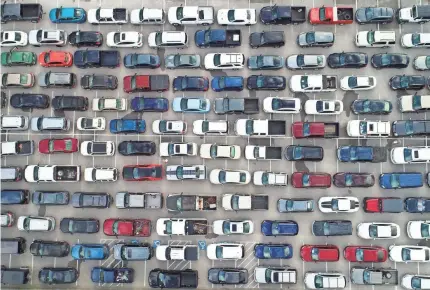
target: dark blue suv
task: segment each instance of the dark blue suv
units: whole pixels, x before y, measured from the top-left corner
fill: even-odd
[[[1,190],[1,203],[2,205],[23,204],[27,204],[29,201],[29,191],[27,190]]]

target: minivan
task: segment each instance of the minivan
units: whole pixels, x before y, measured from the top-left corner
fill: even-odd
[[[1,203],[2,205],[23,204],[27,204],[29,201],[29,191],[27,190],[9,190],[5,189],[7,190],[1,190]]]
[[[42,116],[38,117],[35,117],[31,119],[31,130],[36,132],[41,131],[65,131],[69,130],[70,126],[70,120],[64,117],[49,117]]]
[[[29,120],[27,116],[15,115],[3,116],[2,114],[0,121],[0,129],[3,130],[27,130],[28,126]]]
[[[379,184],[381,188],[388,189],[413,188],[423,187],[423,177],[421,173],[417,172],[401,172],[397,173],[395,172],[393,173],[384,173],[379,176]]]
[[[21,285],[26,284],[29,282],[29,278],[30,274],[29,268],[25,267],[21,268],[7,268],[3,266],[1,268],[1,283],[4,285]]]
[[[1,239],[1,254],[21,254],[25,252],[26,246],[26,241],[25,239],[21,237],[16,237],[18,238],[5,238]]]
[[[16,182],[21,180],[22,178],[22,170],[20,167],[12,166],[6,166],[0,168],[0,178],[1,182]]]

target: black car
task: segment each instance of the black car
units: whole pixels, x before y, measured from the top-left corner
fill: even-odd
[[[419,90],[423,89],[426,85],[426,79],[424,76],[420,75],[396,75],[392,77],[391,77],[389,81],[389,84],[392,90]]]
[[[285,39],[284,32],[282,31],[265,31],[261,32],[255,32],[250,34],[249,39],[250,44],[251,48],[268,47],[280,47],[285,45]]]
[[[160,58],[158,55],[152,54],[146,54],[132,53],[125,56],[124,57],[123,62],[125,67],[131,69],[143,68],[147,68],[154,69],[160,67]]]
[[[156,146],[155,142],[149,141],[122,141],[118,146],[118,151],[121,155],[128,156],[136,156],[140,155],[147,156],[154,155],[156,152]]]
[[[364,7],[356,9],[355,18],[358,24],[364,24],[375,23],[384,24],[391,23],[394,19],[394,11],[392,8],[386,7]]]
[[[71,202],[73,207],[78,208],[109,208],[111,201],[112,203],[112,198],[108,193],[86,192],[76,192],[72,195]]]
[[[323,220],[321,221],[314,221],[312,225],[312,234],[315,236],[341,236],[352,235],[352,230],[353,232],[351,221],[345,220]]]
[[[67,242],[63,241],[50,241],[38,240],[34,240],[30,246],[30,253],[35,256],[44,257],[65,257],[69,255],[70,250],[70,246]]]
[[[193,270],[189,269],[185,270],[166,270],[157,268],[150,271],[148,278],[149,282],[149,286],[152,288],[197,288],[198,284],[198,271]]]
[[[283,76],[261,75],[252,75],[247,78],[247,88],[250,90],[273,90],[275,91],[284,90],[286,86],[286,78]]]
[[[1,191],[1,204],[4,205],[23,204],[27,204],[29,201],[29,191],[27,190],[22,190],[16,189],[18,190],[12,190],[4,189],[2,190]]]
[[[69,202],[69,192],[65,191],[34,191],[32,195],[32,200],[33,204],[40,205],[67,205]]]
[[[55,96],[52,101],[52,106],[54,110],[67,111],[86,111],[88,108],[88,99],[87,97],[79,96]]]
[[[10,104],[13,108],[28,109],[44,109],[48,108],[50,104],[50,100],[49,96],[45,94],[32,93],[26,94],[28,93],[15,93],[17,94],[13,94],[10,98]]]
[[[429,198],[417,197],[409,197],[411,198],[406,198],[404,201],[404,208],[406,212],[411,213],[429,213],[430,211],[430,200]]]
[[[111,75],[97,74],[99,75],[93,74],[89,75],[86,75],[82,76],[81,81],[81,86],[83,89],[90,90],[113,90],[117,89],[118,84],[118,80],[116,76]]]
[[[304,32],[299,34],[297,38],[297,44],[301,47],[329,47],[333,46],[335,39],[334,33],[330,32],[314,31],[310,31],[308,32]]]
[[[60,223],[60,230],[64,233],[68,233],[72,234],[77,233],[98,233],[99,231],[99,220],[90,218],[63,218]]]
[[[97,31],[82,31],[78,30],[73,32],[68,35],[68,41],[70,45],[78,47],[100,47],[103,43],[103,36],[101,32]]]
[[[297,24],[302,23],[306,21],[306,6],[290,6],[276,5],[271,6],[266,6],[260,9],[260,19],[263,24],[270,25],[268,24],[275,25],[280,25]]]
[[[243,268],[210,268],[208,271],[208,280],[210,283],[217,284],[228,284],[232,285],[241,284],[247,284],[248,282],[248,270]]]
[[[373,174],[367,173],[356,173],[340,172],[342,173],[337,173],[333,175],[333,184],[337,187],[343,188],[348,187],[372,187],[375,183],[375,178]]]
[[[407,54],[397,53],[381,53],[379,54],[374,54],[371,59],[371,63],[373,67],[377,69],[388,68],[407,68],[409,64],[410,60],[409,56]]]
[[[368,61],[368,57],[366,53],[352,52],[344,52],[340,53],[333,53],[328,56],[327,61],[329,67],[332,68],[361,68],[367,66]]]
[[[393,106],[391,102],[387,100],[386,100],[357,99],[359,100],[354,100],[352,104],[351,105],[351,111],[355,114],[365,114],[386,115],[392,112],[392,110]]]
[[[392,131],[394,136],[404,137],[405,136],[415,136],[413,135],[422,136],[430,136],[430,120],[397,120],[399,121],[394,121],[392,124]]]
[[[284,154],[285,158],[290,161],[319,161],[323,160],[324,154],[324,149],[320,146],[307,146],[295,145],[291,145],[285,148]]]
[[[75,283],[77,280],[79,275],[77,270],[75,268],[71,267],[64,268],[56,267],[43,267],[39,272],[38,277],[40,282],[44,284],[68,284]]]

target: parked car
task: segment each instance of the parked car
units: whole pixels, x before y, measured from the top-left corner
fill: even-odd
[[[344,248],[344,257],[347,261],[352,262],[364,262],[371,263],[386,262],[388,255],[388,251],[384,247],[378,246],[348,246]]]
[[[372,187],[375,183],[375,178],[373,174],[367,173],[362,173],[344,172],[340,172],[333,175],[333,184],[337,187],[343,188],[346,187]]]
[[[254,225],[252,221],[250,220],[240,220],[242,221],[234,220],[215,220],[213,223],[213,230],[214,234],[219,235],[229,235],[246,234],[244,235],[252,234],[254,231]]]
[[[119,48],[138,48],[142,47],[143,43],[143,37],[142,33],[135,31],[128,31],[116,32],[112,31],[114,32],[109,32],[106,37],[106,44],[108,47]]]
[[[228,121],[224,120],[197,120],[193,122],[193,133],[197,135],[224,135],[228,134]]]
[[[13,108],[28,109],[44,109],[48,108],[50,104],[50,100],[49,96],[45,94],[31,93],[15,93],[17,94],[13,94],[10,98],[10,104]]]
[[[101,32],[97,31],[85,31],[77,30],[79,31],[74,31],[68,35],[68,42],[71,46],[82,47],[100,47],[103,43],[103,36]]]
[[[302,260],[306,262],[334,262],[338,261],[340,256],[339,249],[336,245],[303,245],[300,250],[300,255]]]
[[[198,147],[196,143],[190,142],[182,142],[184,143],[176,142],[178,143],[170,142],[161,142],[159,145],[159,151],[160,157],[164,157],[185,156],[196,156],[197,154]]]
[[[342,289],[346,287],[346,278],[343,274],[334,272],[326,272],[328,273],[320,272],[306,272],[304,276],[304,283],[307,289]]]
[[[125,54],[123,61],[125,67],[131,69],[146,69],[144,68],[154,69],[160,67],[161,63],[160,58],[158,55],[153,54],[131,53],[126,55]]]
[[[374,213],[399,213],[403,211],[403,202],[401,198],[395,197],[365,197],[363,200],[363,208],[365,212]]]
[[[430,33],[406,33],[408,34],[404,34],[401,38],[401,43],[402,47],[409,48],[426,48],[430,47]]]
[[[204,98],[175,97],[172,102],[172,108],[174,112],[185,113],[208,113],[210,110],[210,103],[209,99],[205,98]]]
[[[149,141],[122,141],[118,146],[118,151],[121,155],[128,156],[140,156],[138,155],[146,156],[150,156],[155,154],[156,152],[156,146],[155,142]]]
[[[113,119],[110,121],[109,128],[111,133],[114,134],[121,134],[119,133],[129,134],[133,133],[137,134],[144,133],[146,130],[146,124],[145,120],[139,119]]]
[[[64,233],[68,233],[72,234],[77,233],[85,233],[89,234],[94,233],[98,233],[99,231],[99,220],[90,218],[63,218],[60,223],[60,230]]]
[[[281,97],[266,97],[263,101],[263,111],[267,113],[290,113],[295,114],[300,112],[301,110],[301,102],[299,98]]]
[[[30,30],[28,36],[28,40],[31,46],[32,45],[38,47],[42,45],[45,46],[52,46],[54,45],[58,47],[65,46],[67,43],[67,33],[63,30],[57,30],[52,29],[43,30],[45,29],[41,29],[37,30]]]
[[[173,91],[207,91],[209,87],[209,81],[206,77],[192,76],[179,76],[173,79]]]
[[[168,289],[173,288],[173,289],[184,288],[198,288],[198,271],[193,270],[189,269],[183,270],[165,270],[157,268],[150,271],[148,276],[149,284],[150,288],[164,288]]]
[[[73,267],[64,268],[54,267],[44,267],[39,271],[38,276],[39,281],[44,284],[54,285],[61,284],[69,284],[74,283],[77,281],[79,274],[77,269]]]
[[[32,195],[32,203],[38,205],[68,205],[69,201],[69,197],[70,195],[68,191],[34,191]]]
[[[151,234],[151,220],[147,219],[121,219],[109,218],[104,221],[103,226],[103,233],[108,236],[128,236],[145,237],[149,237]]]
[[[15,216],[12,212],[8,211],[6,212],[1,212],[0,219],[0,223],[1,227],[10,227],[14,225],[15,220]],[[2,202],[1,204],[3,204]]]
[[[156,164],[151,164],[147,165],[132,165],[124,166],[123,169],[123,179],[126,181],[157,181],[162,179],[162,165]]]
[[[0,118],[0,129],[2,130],[17,131],[27,130],[29,126],[29,119],[27,116],[19,115],[1,115]]]
[[[112,75],[98,74],[87,74],[82,76],[80,81],[81,85],[82,88],[88,90],[113,90],[117,89],[118,85],[118,81],[117,77]]]
[[[342,113],[343,111],[343,102],[339,100],[307,100],[304,105],[305,113],[308,115],[337,115]]]
[[[406,274],[402,277],[401,284],[405,289],[424,289],[428,288],[428,283],[430,283],[430,275],[421,275],[415,274],[417,275],[411,274]]]
[[[44,139],[40,140],[38,145],[39,153],[45,154],[62,153],[70,153],[77,152],[78,150],[79,142],[77,138],[50,139],[48,138],[49,139]]]
[[[314,221],[312,225],[312,234],[315,236],[348,236],[352,235],[352,225],[351,221],[347,220],[324,220],[320,221]]]
[[[357,234],[360,238],[365,239],[392,239],[400,237],[400,228],[398,224],[392,223],[370,222],[362,223],[357,225]]]
[[[182,180],[205,180],[207,175],[207,170],[205,165],[170,165],[166,167],[166,179],[169,180],[175,181]]]
[[[49,11],[49,17],[52,23],[74,23],[78,24],[83,23],[86,21],[86,12],[83,8],[75,7],[61,7],[57,8],[54,8]]]
[[[151,32],[148,36],[148,46],[153,49],[164,48],[182,48],[188,46],[188,36],[185,32],[181,31],[160,31],[158,32]]]
[[[285,158],[290,161],[319,161],[323,160],[324,155],[324,151],[322,147],[320,146],[309,146],[295,145],[291,145],[286,147],[284,154]]]
[[[355,91],[362,90],[370,90],[376,87],[377,82],[375,77],[373,76],[345,76],[340,79],[340,86],[342,90],[347,90],[347,91],[351,90]]]
[[[299,54],[295,55],[292,55],[286,58],[286,66],[288,69],[295,70],[312,69],[316,70],[319,69],[323,69],[326,65],[326,58],[324,55],[310,54]]]
[[[426,240],[430,239],[430,220],[416,220],[414,221],[409,221],[406,228],[408,236],[411,239],[417,239],[421,240],[422,239]]]
[[[335,40],[335,36],[332,32],[312,31],[308,31],[310,32],[306,32],[300,33],[297,37],[297,44],[301,47],[329,47],[333,46]]]
[[[247,78],[247,88],[250,90],[273,90],[275,91],[284,90],[286,86],[286,78],[283,76],[261,75],[252,75]]]
[[[213,169],[210,173],[210,182],[213,184],[234,184],[243,185],[248,184],[251,180],[251,176],[249,172],[244,170],[231,170],[217,169]]]
[[[35,82],[35,78],[33,74],[31,73],[3,73],[0,75],[1,77],[1,88],[5,89],[8,88],[30,88],[34,86]]]
[[[277,205],[278,212],[283,213],[305,212],[313,212],[314,210],[314,203],[313,199],[305,198],[296,198],[284,199],[282,198],[278,200]]]
[[[221,242],[217,243],[213,243],[208,245],[206,250],[208,259],[211,260],[232,260],[243,259],[245,255],[245,248],[244,244],[236,243]]]
[[[206,159],[239,159],[241,155],[241,150],[240,146],[236,145],[224,145],[213,143],[215,144],[201,144],[200,147],[200,157]]]
[[[98,192],[76,192],[72,195],[71,202],[72,206],[76,208],[109,208],[110,205],[113,199],[112,198],[108,193]]]
[[[426,136],[430,135],[430,121],[428,120],[397,120],[399,121],[394,121],[392,124],[392,131],[394,136],[404,137],[405,136]]]
[[[261,243],[259,243],[254,245],[254,256],[259,259],[289,259],[293,257],[293,247],[289,244],[273,244],[271,243],[267,244]]]
[[[291,178],[293,187],[298,188],[313,188],[311,187],[327,188],[331,187],[331,178],[330,174],[326,173],[304,172],[294,172]]]
[[[285,39],[284,32],[282,31],[263,31],[261,32],[255,32],[251,33],[249,37],[249,41],[251,48],[270,47],[277,48],[281,47],[285,45]]]
[[[168,111],[169,107],[169,102],[167,98],[159,97],[142,97],[136,96],[138,97],[133,97],[131,100],[130,107],[131,105],[131,110],[135,112],[164,112]]]
[[[357,9],[355,14],[355,18],[358,24],[372,24],[370,23],[385,24],[390,23],[394,20],[395,12],[394,14],[394,9],[389,7],[362,7]]]
[[[263,220],[261,224],[261,231],[264,236],[294,236],[298,234],[299,230],[299,228],[298,224],[294,221],[287,221],[289,220],[283,221],[267,220]]]
[[[130,15],[130,20],[131,24],[135,25],[146,24],[161,25],[165,23],[165,13],[163,9],[155,8],[148,8],[144,7],[144,8],[135,9],[131,10]]]
[[[426,78],[422,75],[395,75],[390,78],[389,83],[391,89],[396,90],[420,90],[426,87]]]
[[[83,156],[95,156],[93,157],[102,156],[113,156],[115,152],[115,145],[113,141],[83,141],[80,145],[80,151]]]
[[[408,67],[409,63],[410,60],[408,55],[407,54],[395,53],[380,53],[378,54],[374,54],[371,59],[371,63],[373,67],[377,69],[388,68],[395,68],[399,69]]]
[[[67,242],[63,241],[52,241],[38,240],[34,240],[30,246],[30,252],[33,256],[44,257],[65,257],[69,255],[70,250],[70,246]]]
[[[409,213],[425,213],[430,212],[430,200],[429,198],[419,197],[409,197],[404,200],[405,211]]]
[[[187,125],[184,121],[176,120],[154,120],[152,124],[152,130],[154,134],[158,134],[181,135],[186,133],[187,131]]]
[[[208,271],[208,281],[213,284],[229,285],[248,284],[248,270],[243,268],[210,268]]]
[[[278,70],[284,67],[284,58],[280,56],[272,55],[259,55],[257,56],[250,56],[247,61],[247,63],[248,69],[255,70]]]
[[[37,57],[35,53],[27,51],[20,51],[12,50],[8,52],[2,52],[1,55],[1,65],[4,66],[10,67],[25,66],[30,66],[35,65],[37,61]]]
[[[93,267],[91,271],[91,281],[95,283],[103,283],[101,284],[110,283],[133,283],[135,274],[134,269],[130,268],[123,267],[119,268],[94,267]]]
[[[76,244],[72,246],[71,251],[71,255],[74,260],[104,260],[108,258],[110,253],[109,248],[107,244],[99,243],[101,244]]]
[[[333,53],[329,55],[327,59],[327,63],[330,68],[361,68],[367,66],[368,61],[368,57],[366,53],[352,52],[344,52],[340,53]]]
[[[228,25],[245,25],[247,26],[252,25],[257,23],[256,14],[256,9],[242,9],[238,8],[240,9],[219,9],[217,12],[217,21],[219,25],[227,26]]]
[[[63,96],[55,96],[52,100],[52,107],[54,110],[63,111],[86,111],[88,108],[88,99],[87,97],[79,96],[67,96],[61,95]]]
[[[352,104],[351,105],[351,111],[355,114],[373,114],[378,115],[376,114],[386,115],[392,112],[393,105],[392,105],[391,101],[385,100],[358,99],[360,100],[354,100]]]
[[[46,51],[39,54],[38,59],[39,64],[43,67],[71,67],[73,64],[73,57],[71,53],[62,51],[53,51],[49,50],[51,51]]]
[[[90,182],[113,182],[117,181],[119,173],[119,172],[117,168],[109,167],[87,167],[86,169],[85,167],[84,177],[85,181]]]
[[[127,261],[142,261],[142,260],[146,261],[151,259],[153,255],[153,250],[152,246],[148,243],[134,243],[136,242],[128,243],[124,242],[120,242],[115,244],[113,248],[114,253],[114,257],[116,260]]]
[[[379,184],[381,188],[388,189],[414,188],[421,187],[423,186],[423,177],[421,173],[417,172],[418,173],[410,172],[403,172],[397,173],[382,173],[379,177]]]
[[[48,71],[50,72],[43,72],[38,75],[38,85],[42,88],[66,88],[70,89],[76,86],[77,80],[76,74],[72,73],[58,72],[54,72]]]
[[[97,112],[100,111],[126,111],[127,109],[127,99],[125,98],[108,98],[104,97],[98,98],[97,97],[92,99],[92,110]]]
[[[18,230],[23,231],[31,232],[32,231],[41,231],[45,232],[54,230],[56,225],[55,218],[51,217],[33,216],[20,216],[17,221],[17,226]]]
[[[201,64],[201,59],[200,55],[196,54],[170,54],[165,57],[165,68],[170,69],[186,69],[190,68],[195,69],[200,68]]]
[[[95,117],[93,118],[81,117],[77,119],[76,125],[77,129],[83,131],[104,131],[106,126],[106,119],[103,117]]]
[[[350,213],[357,212],[359,209],[359,202],[358,198],[354,197],[321,197],[318,202],[319,210],[324,213]]]
[[[26,46],[28,43],[28,36],[26,32],[18,31],[1,31],[0,36],[0,46],[3,47],[19,47]]]
[[[404,95],[399,97],[398,100],[398,106],[399,110],[403,113],[412,112],[424,112],[430,110],[430,103],[427,102],[429,96],[423,95],[413,94],[415,95]]]
[[[216,76],[212,78],[211,84],[212,90],[216,92],[229,91],[242,91],[244,86],[244,81],[243,77],[239,76]]]
[[[412,246],[404,245],[390,245],[389,248],[389,260],[396,262],[406,262],[404,263],[413,262],[419,262],[421,263],[426,262],[430,262],[430,248],[426,246],[410,245]]]

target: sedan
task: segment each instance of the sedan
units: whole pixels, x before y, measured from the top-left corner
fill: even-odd
[[[309,115],[338,115],[342,113],[343,111],[343,102],[340,100],[307,100],[304,105],[304,109],[306,114]]]
[[[69,192],[65,191],[34,191],[32,195],[32,200],[33,204],[40,205],[67,205],[69,202]]]
[[[249,69],[254,70],[278,70],[282,68],[283,68],[284,62],[284,58],[280,56],[272,55],[260,55],[258,56],[250,56],[247,61],[247,65]]]
[[[72,195],[71,202],[73,207],[78,208],[109,208],[110,205],[113,199],[112,198],[108,193],[98,192],[76,192]]]
[[[365,262],[369,263],[380,262],[385,262],[388,256],[388,252],[385,248],[378,246],[347,246],[344,250],[344,257],[347,261],[352,262]]]
[[[208,113],[210,110],[210,103],[209,99],[205,98],[193,98],[177,97],[173,99],[172,104],[172,108],[174,112],[185,113]]]
[[[30,252],[33,256],[44,257],[65,257],[69,255],[70,250],[70,246],[67,242],[63,241],[51,241],[37,240],[33,240],[32,244],[30,246]]]
[[[162,179],[162,165],[156,164],[150,164],[148,165],[131,165],[125,166],[124,165],[122,175],[123,173],[123,179],[126,181],[158,181]]]
[[[243,185],[248,184],[251,180],[251,176],[249,172],[244,170],[231,170],[217,169],[213,169],[210,173],[210,182],[213,184],[232,184]]]
[[[277,205],[278,212],[283,213],[305,212],[313,212],[314,210],[314,202],[312,199],[304,198],[300,198],[284,199],[282,198],[278,200]]]
[[[210,268],[208,271],[208,281],[213,284],[231,285],[244,284],[248,284],[248,270],[241,268]]]
[[[241,150],[240,146],[236,145],[219,145],[215,143],[213,144],[201,144],[200,147],[200,157],[206,159],[239,159],[241,155]]]
[[[28,36],[26,32],[18,31],[1,31],[0,36],[0,47],[17,47],[26,46],[28,43]]]
[[[300,33],[297,37],[297,44],[301,47],[329,47],[333,46],[335,40],[335,36],[332,32],[310,31],[311,32],[306,32]]]
[[[76,123],[76,126],[78,130],[87,131],[104,131],[106,126],[106,119],[103,117],[93,117],[95,118],[79,117]]]
[[[416,197],[409,197],[404,200],[404,203],[405,211],[409,213],[429,213],[430,211],[430,198]]]
[[[297,235],[299,231],[299,227],[297,223],[294,221],[287,220],[283,221],[269,220],[263,220],[261,224],[261,231],[264,236],[293,236]]]
[[[392,101],[380,99],[382,100],[361,99],[357,99],[359,100],[354,100],[352,104],[351,105],[351,111],[355,114],[367,114],[382,115],[386,115],[392,112],[393,106],[391,102]]]
[[[173,91],[207,91],[209,88],[209,82],[208,78],[204,77],[194,76],[179,76],[173,79]]]
[[[408,67],[410,60],[409,56],[407,54],[395,53],[381,53],[377,54],[374,54],[371,59],[371,63],[373,67],[377,69],[388,68],[395,68],[399,69]]]
[[[110,236],[130,236],[145,237],[149,237],[151,233],[151,220],[147,219],[117,219],[111,218],[105,220],[103,226],[103,231],[105,235]]]
[[[154,134],[179,135],[185,134],[187,130],[187,124],[185,121],[177,120],[154,120],[152,124],[152,130]]]
[[[426,77],[425,77],[421,75],[396,75],[392,77],[391,77],[389,81],[389,86],[394,90],[420,90],[426,87]]]
[[[112,75],[98,74],[88,74],[82,76],[80,82],[81,80],[81,86],[83,89],[90,90],[113,90],[117,89],[118,85],[118,81],[117,77]]]
[[[86,111],[88,108],[88,99],[87,97],[79,96],[67,96],[61,95],[63,96],[55,96],[52,100],[52,107],[54,110],[63,111]]]
[[[300,112],[301,110],[301,101],[299,98],[281,97],[266,97],[263,101],[263,111],[267,113],[290,113],[295,114]]]
[[[63,218],[60,223],[60,230],[64,233],[68,233],[72,234],[77,233],[87,233],[85,234],[98,233],[99,231],[99,220],[90,218]]]
[[[114,119],[110,121],[109,128],[111,133],[114,134],[121,134],[119,133],[130,134],[134,133],[137,134],[144,133],[146,130],[146,125],[145,120],[139,119]]]
[[[86,12],[83,8],[71,7],[60,7],[58,8],[54,8],[49,11],[49,17],[52,23],[74,23],[78,24],[81,23],[85,23],[87,17]]]
[[[38,58],[39,64],[43,67],[71,67],[73,63],[73,57],[71,53],[62,51],[47,51],[39,54]]]
[[[252,75],[247,78],[247,88],[250,90],[273,90],[275,91],[284,90],[286,86],[286,79],[284,76],[262,75]]]
[[[430,47],[430,33],[407,33],[409,34],[404,34],[401,38],[401,43],[402,47],[409,48],[426,48]]]
[[[214,234],[219,235],[251,234],[254,232],[254,225],[252,221],[250,220],[237,221],[227,220],[215,220],[213,223],[213,230]]]
[[[74,260],[103,260],[108,258],[110,253],[109,248],[107,244],[103,244],[99,243],[101,244],[75,244],[71,249],[71,255]]]
[[[98,47],[102,45],[103,43],[103,36],[101,32],[97,31],[83,31],[77,30],[79,31],[74,31],[68,35],[68,41],[71,46],[82,47]]]
[[[74,267],[67,268],[51,267],[44,267],[39,271],[38,276],[39,281],[44,284],[54,285],[61,284],[69,284],[74,283],[78,280],[79,274],[78,270]]]
[[[405,274],[402,278],[401,281],[401,285],[406,289],[411,289],[415,290],[422,289],[430,289],[430,275],[409,274]]]
[[[394,121],[392,124],[392,131],[393,135],[397,137],[398,136],[402,137],[407,136],[429,136],[430,134],[430,120],[397,120],[399,121]]]
[[[106,39],[106,43],[108,47],[119,48],[137,48],[142,47],[143,43],[143,37],[142,33],[134,31],[127,31],[125,32],[109,32],[107,35]]]
[[[370,23],[385,24],[390,23],[393,21],[395,14],[393,9],[389,7],[364,7],[356,9],[355,18],[358,24],[372,24]]]
[[[392,239],[400,237],[400,228],[398,224],[392,223],[372,222],[367,223],[361,223],[357,225],[357,234],[360,238],[367,239]]]
[[[289,259],[293,257],[293,247],[289,244],[265,244],[259,243],[254,246],[254,256],[258,259]]]
[[[197,154],[197,144],[192,142],[187,142],[189,143],[183,142],[184,143],[177,142],[179,143],[169,142],[161,142],[159,146],[159,151],[160,157],[186,156],[196,156]]]
[[[45,94],[32,93],[26,94],[28,93],[15,93],[17,94],[13,94],[10,98],[10,104],[13,108],[28,109],[45,109],[49,107],[50,103],[50,98],[49,96]]]
[[[389,260],[396,262],[430,262],[430,248],[426,246],[416,246],[402,245],[396,246],[398,245],[391,245],[389,248]]]
[[[318,202],[318,205],[321,212],[326,213],[350,213],[357,212],[359,209],[359,202],[358,198],[354,197],[321,197]]]
[[[323,160],[324,155],[324,151],[323,147],[319,146],[309,146],[295,145],[291,145],[286,147],[284,154],[285,158],[290,161],[319,161]]]
[[[335,262],[339,260],[340,253],[338,247],[334,245],[303,245],[300,250],[300,255],[302,260],[306,262]]]
[[[158,55],[152,54],[148,54],[132,53],[124,56],[123,62],[125,67],[131,69],[142,69],[146,68],[153,69],[160,67],[161,61],[160,63],[160,58]]]
[[[370,90],[376,87],[377,82],[375,77],[371,76],[345,76],[340,79],[340,86],[342,90],[346,90],[347,91],[351,90],[355,91],[362,90]]]
[[[355,173],[341,172],[333,175],[333,184],[337,187],[341,188],[350,187],[372,187],[375,183],[375,178],[373,174],[367,173]]]
[[[159,97],[141,97],[137,96],[133,98],[132,98],[130,103],[131,109],[132,111],[137,112],[160,112],[160,113],[168,111],[169,107],[169,102],[167,98]]]
[[[256,16],[256,9],[219,9],[217,13],[217,23],[224,26],[231,25],[244,25],[248,26],[251,25],[256,24],[257,21]]]
[[[118,146],[118,151],[121,155],[128,156],[150,156],[155,154],[156,152],[156,146],[155,142],[151,141],[122,141]]]
[[[412,239],[426,239],[424,240],[430,239],[430,220],[418,220],[414,221],[409,221],[406,228],[407,230],[408,237]]]
[[[6,88],[31,88],[34,86],[35,82],[35,76],[31,73],[3,73],[0,75],[1,79],[1,88],[5,89]]]
[[[213,243],[208,245],[206,250],[208,259],[213,260],[234,260],[243,259],[245,255],[245,248],[244,244],[236,243],[221,242],[217,243]]]
[[[20,216],[17,221],[17,226],[18,230],[30,232],[31,231],[43,231],[41,232],[53,231],[55,228],[56,223],[54,218],[53,217],[31,216]]]
[[[323,69],[326,65],[326,57],[323,55],[300,54],[299,54],[297,55],[293,55],[289,56],[286,60],[286,67],[291,70],[313,69],[315,70],[318,69]]]
[[[196,69],[200,68],[201,64],[201,59],[200,55],[196,54],[170,54],[165,57],[165,68],[170,69],[187,69],[189,68]]]
[[[331,187],[331,178],[330,174],[326,173],[304,172],[294,172],[291,178],[293,187],[298,188],[313,188],[311,187],[327,188]]]
[[[79,143],[78,139],[74,138],[65,138],[63,139],[43,139],[39,141],[39,146],[38,144],[39,151],[40,153],[45,154],[60,153],[58,152],[65,153],[71,153],[76,152],[78,151]]]
[[[328,60],[327,60],[329,68],[361,68],[367,66],[368,61],[368,57],[366,53],[350,52],[344,52],[340,53],[333,53],[328,56]]]

